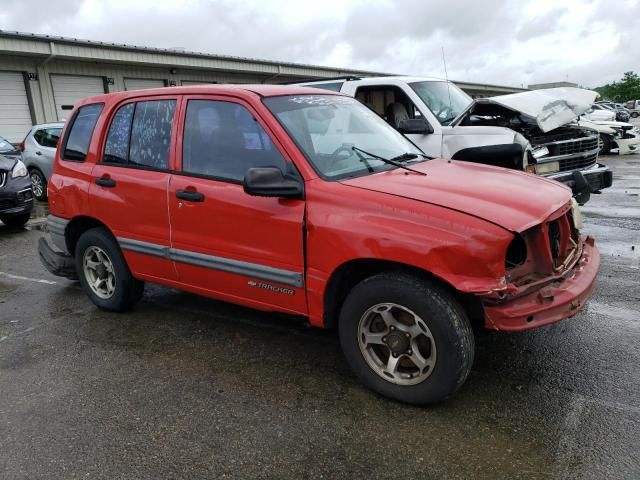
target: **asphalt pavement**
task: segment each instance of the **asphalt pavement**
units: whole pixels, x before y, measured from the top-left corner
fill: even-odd
[[[477,478],[636,479],[640,477],[640,155],[601,159],[615,170],[614,187],[593,198],[584,208],[585,232],[595,236],[603,258],[597,291],[585,310],[571,320],[521,334],[486,333],[477,339],[475,364],[468,380],[454,398],[436,406],[416,408],[382,398],[364,388],[345,365],[335,333],[308,328],[300,319],[258,312],[156,286],[148,286],[143,301],[129,314],[110,314],[95,309],[77,284],[49,275],[38,262],[35,245],[42,233],[42,205],[27,229],[11,229],[0,224],[0,479],[179,479],[219,478],[364,479],[382,478],[457,479]]]

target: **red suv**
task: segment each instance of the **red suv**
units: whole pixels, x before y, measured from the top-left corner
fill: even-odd
[[[48,222],[53,248],[42,238],[38,250],[45,266],[54,274],[78,279],[92,301],[101,309],[127,311],[141,298],[145,280],[260,309],[304,315],[314,327],[337,327],[345,356],[356,374],[369,387],[383,395],[411,403],[426,403],[446,398],[463,384],[472,366],[474,351],[473,321],[495,330],[521,331],[575,316],[592,294],[599,266],[599,254],[591,238],[579,237],[579,211],[567,186],[521,172],[466,162],[427,158],[420,150],[357,100],[331,92],[292,86],[239,85],[168,88],[117,93],[88,98],[77,105],[62,134],[49,187],[50,215]]]

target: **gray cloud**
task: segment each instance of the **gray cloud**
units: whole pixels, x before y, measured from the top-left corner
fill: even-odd
[[[570,10],[554,6],[545,11],[536,0],[528,2],[462,0],[454,2],[426,2],[422,0],[351,2],[344,0],[338,8],[309,9],[308,14],[291,17],[291,4],[253,3],[225,0],[188,0],[177,8],[159,1],[120,3],[79,0],[57,0],[53,8],[48,0],[5,0],[0,15],[0,28],[148,46],[175,47],[214,53],[402,73],[444,76],[441,48],[445,48],[449,77],[461,80],[516,85],[568,79],[587,86],[596,86],[621,77],[624,71],[640,68],[632,37],[640,28],[640,1],[620,0],[614,9],[606,0],[587,2]]]

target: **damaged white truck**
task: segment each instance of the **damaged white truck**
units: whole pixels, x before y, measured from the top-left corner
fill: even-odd
[[[493,165],[535,173],[563,182],[571,188],[578,203],[583,204],[589,200],[591,193],[598,193],[612,185],[612,171],[598,162],[599,142],[598,132],[577,124],[576,119],[589,108],[595,99],[596,92],[574,88],[547,89],[474,100],[451,82],[434,78],[395,76],[389,77],[345,78],[299,83],[308,86],[336,91],[355,97],[381,116],[392,126],[404,134],[428,155]]]

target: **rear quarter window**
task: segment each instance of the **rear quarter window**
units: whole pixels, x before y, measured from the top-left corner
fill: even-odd
[[[86,156],[97,121],[103,109],[104,104],[92,104],[81,107],[73,118],[73,122],[67,136],[62,157],[65,160],[82,162],[86,160]]]

